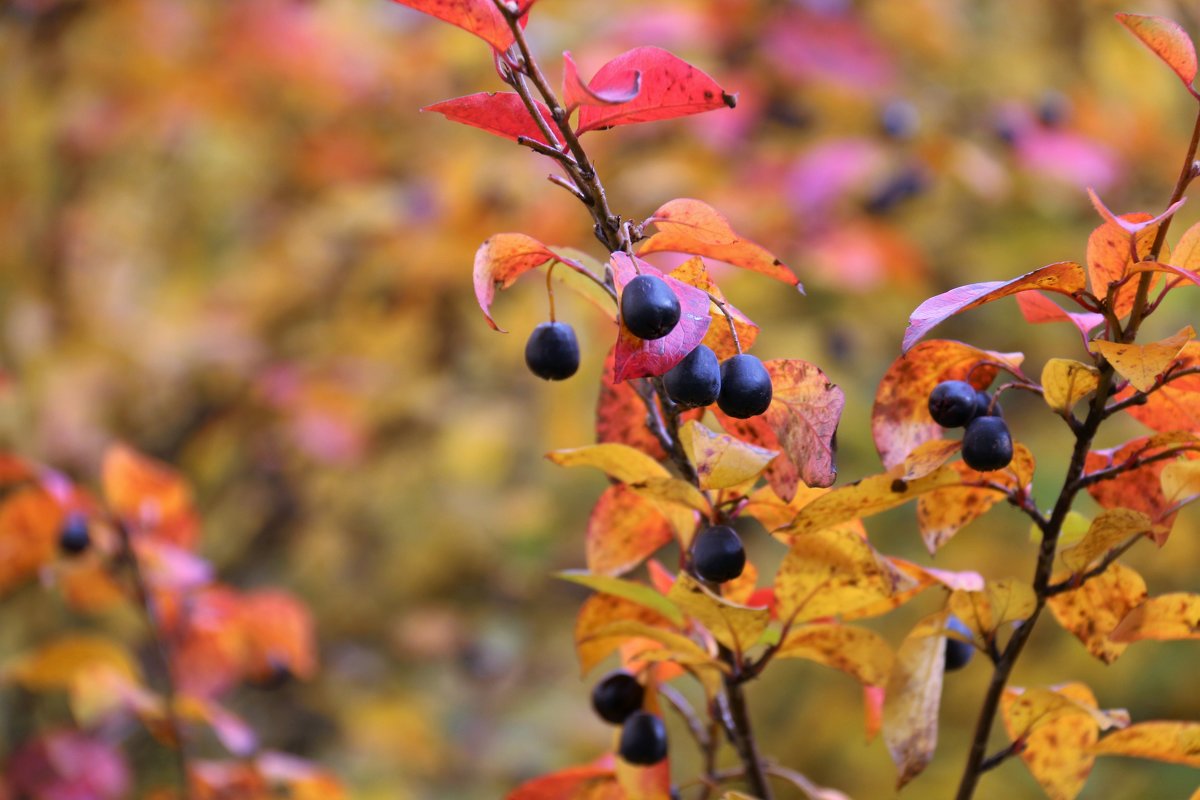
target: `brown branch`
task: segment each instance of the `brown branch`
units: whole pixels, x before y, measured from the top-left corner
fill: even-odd
[[[1114,563],[1145,536],[1139,533],[1108,552],[1097,565],[1078,576],[1073,576],[1058,583],[1048,586],[1045,593],[1048,598],[1063,593],[1077,590],[1090,580],[1101,575]]]
[[[1025,748],[1025,742],[1021,739],[1017,739],[1001,750],[984,759],[980,766],[980,772],[987,772],[999,766],[1006,760],[1011,757],[1020,753]]]
[[[1172,458],[1183,452],[1193,451],[1200,451],[1200,445],[1182,445],[1143,458],[1139,457],[1130,458],[1114,466],[1079,477],[1076,483],[1076,488],[1081,489],[1101,482],[1119,477],[1123,473],[1160,461]]]
[[[1144,404],[1149,396],[1177,379],[1192,375],[1200,375],[1200,367],[1191,367],[1173,371],[1169,370],[1162,375],[1147,392],[1138,392],[1123,400],[1108,406],[1105,412],[1106,416],[1110,416],[1120,411],[1132,406]]]

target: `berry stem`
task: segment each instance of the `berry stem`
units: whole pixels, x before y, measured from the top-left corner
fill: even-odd
[[[546,288],[548,297],[549,309],[549,321],[552,323],[556,322],[555,309],[555,300],[552,281],[553,268],[560,262],[552,260],[546,272]]]
[[[712,303],[718,307],[724,316],[729,328],[737,354],[740,356],[743,352],[742,348],[733,317],[728,309],[726,302],[721,298],[710,292],[706,292]]]

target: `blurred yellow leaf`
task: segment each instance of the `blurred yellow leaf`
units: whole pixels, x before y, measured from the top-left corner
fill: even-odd
[[[1191,502],[1200,496],[1200,460],[1191,459],[1181,460],[1167,464],[1163,469],[1160,477],[1163,493],[1167,501],[1176,506]]]
[[[803,658],[835,668],[847,673],[865,685],[880,686],[885,685],[891,672],[895,657],[887,642],[875,632],[865,628],[831,623],[813,623],[794,628],[783,641],[775,655],[780,658]]]
[[[749,444],[726,434],[719,434],[696,421],[689,421],[680,430],[680,440],[689,459],[696,469],[701,488],[714,490],[733,487],[758,476],[778,453]]]
[[[852,533],[837,531],[819,531],[795,538],[778,571],[774,586],[779,618],[795,622],[847,613],[890,597],[900,589],[908,587],[913,581],[898,571],[872,548],[870,544]]]
[[[580,662],[581,674],[585,676],[602,660],[620,647],[625,637],[615,636],[601,637],[596,632],[618,621],[633,621],[649,626],[670,628],[672,624],[669,619],[644,605],[610,594],[595,594],[585,600],[577,615],[574,633],[577,656]]]
[[[600,469],[613,478],[627,484],[631,484],[656,479],[663,479],[671,477],[667,469],[652,457],[630,446],[616,443],[601,443],[578,448],[553,451],[546,456],[550,461],[561,466],[590,466]]]
[[[1114,547],[1136,535],[1148,533],[1152,530],[1153,524],[1148,516],[1139,511],[1121,508],[1105,510],[1092,522],[1082,540],[1073,546],[1062,551],[1061,555],[1064,565],[1074,572],[1081,572],[1096,559]]]
[[[682,613],[670,600],[651,587],[641,583],[609,576],[595,575],[580,570],[569,570],[556,573],[556,577],[585,586],[594,590],[626,599],[639,604],[661,615],[677,625],[682,625],[684,621]]]
[[[1101,354],[1121,376],[1125,378],[1139,391],[1148,392],[1154,385],[1157,379],[1171,364],[1188,342],[1197,334],[1190,324],[1172,336],[1157,342],[1144,345],[1132,344],[1123,344],[1098,340],[1092,343],[1093,348]]]
[[[1053,358],[1046,362],[1041,375],[1044,399],[1051,409],[1061,414],[1069,413],[1077,402],[1095,390],[1098,384],[1098,370],[1093,366],[1069,359]]]
[[[100,636],[84,634],[73,634],[56,640],[30,653],[20,656],[6,666],[3,673],[6,679],[16,682],[28,689],[39,691],[67,689],[75,679],[86,671],[102,667],[134,680],[140,676],[140,671],[126,648],[116,641]]]
[[[1185,593],[1171,593],[1150,598],[1127,614],[1109,636],[1115,642],[1130,643],[1142,640],[1156,640],[1163,641],[1200,639],[1200,595]]]
[[[737,604],[713,594],[687,573],[680,573],[667,596],[679,609],[699,622],[710,631],[716,640],[737,653],[742,653],[757,643],[770,620],[770,611],[766,608],[752,608]]]
[[[1113,755],[1143,758],[1200,768],[1200,722],[1151,721],[1137,724],[1104,737],[1092,750],[1097,755]]]
[[[908,634],[897,652],[894,666],[887,684],[883,713],[883,736],[892,759],[898,769],[897,789],[901,788],[922,772],[932,759],[938,739],[938,717],[943,679],[946,638],[935,633],[944,627],[946,612],[940,611],[924,619]]]

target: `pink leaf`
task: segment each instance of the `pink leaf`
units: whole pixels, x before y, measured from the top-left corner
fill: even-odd
[[[524,234],[516,233],[500,233],[492,236],[481,245],[475,256],[473,281],[477,300],[490,326],[495,330],[504,332],[492,319],[490,309],[497,288],[502,289],[509,287],[523,274],[555,258],[555,254],[540,242]]]
[[[1016,300],[1019,308],[1026,321],[1036,324],[1055,322],[1068,322],[1074,325],[1080,332],[1085,348],[1088,348],[1089,335],[1092,330],[1104,322],[1103,314],[1096,313],[1075,313],[1065,311],[1050,299],[1036,291],[1018,294]]]
[[[725,106],[732,108],[736,103],[736,97],[725,92],[710,76],[667,51],[656,47],[640,47],[618,56],[600,69],[588,85],[589,93],[601,96],[615,96],[628,89],[630,73],[641,72],[641,91],[628,102],[603,106],[585,105],[580,109],[578,133],[621,125],[666,119],[699,113]]]
[[[602,90],[589,87],[580,79],[576,65],[570,52],[564,52],[563,101],[569,111],[584,105],[616,105],[629,102],[635,99],[641,91],[642,72],[630,69],[624,76],[616,76],[612,82],[612,88]]]
[[[450,23],[482,38],[498,51],[505,51],[515,42],[512,33],[504,16],[491,0],[392,0],[400,4]],[[521,15],[526,13],[535,0],[522,0],[518,5]]]
[[[679,298],[681,309],[681,317],[674,330],[666,336],[656,340],[641,340],[621,325],[615,351],[615,382],[636,378],[662,375],[676,365],[702,341],[711,321],[709,297],[706,293],[662,273],[646,262],[623,253],[613,253],[611,259],[618,291],[640,273],[661,277]]]
[[[930,330],[942,321],[956,314],[1014,294],[1039,289],[1072,295],[1085,288],[1086,278],[1083,268],[1074,262],[1061,262],[1043,267],[1009,281],[993,281],[961,286],[926,300],[912,313],[903,340],[902,350],[906,352]]]
[[[447,119],[475,127],[514,141],[521,137],[549,145],[518,95],[510,92],[491,93],[483,92],[443,101],[420,109],[442,113]],[[537,107],[544,120],[551,120],[550,110],[538,101]]]
[[[1197,72],[1197,58],[1194,45],[1187,33],[1174,21],[1160,17],[1125,13],[1117,13],[1115,18],[1171,68],[1191,91]]]

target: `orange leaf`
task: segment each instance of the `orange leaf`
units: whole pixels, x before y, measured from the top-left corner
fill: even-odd
[[[731,304],[726,301],[720,289],[708,274],[701,257],[694,257],[684,262],[669,273],[671,277],[706,292],[721,301],[733,322],[742,351],[749,351],[756,340],[760,329],[744,314]],[[701,342],[714,351],[720,361],[735,355],[738,351],[724,313],[718,308],[712,312],[713,320]]]
[[[1147,593],[1144,580],[1135,570],[1115,562],[1102,574],[1091,579],[1078,588],[1049,598],[1047,604],[1059,624],[1081,641],[1091,654],[1106,664],[1114,662],[1125,650],[1126,643],[1111,640],[1110,636],[1118,626],[1131,612],[1145,601]],[[1067,578],[1067,573],[1056,576],[1055,581]]]
[[[794,628],[779,646],[775,657],[808,659],[845,672],[867,686],[881,686],[886,684],[893,666],[895,656],[885,640],[875,632],[861,627],[829,623],[814,623]]]
[[[1200,767],[1200,722],[1151,721],[1137,724],[1104,737],[1092,750],[1097,755],[1112,755],[1144,758],[1168,763],[1181,764],[1193,767]]]
[[[488,323],[495,330],[504,332],[492,319],[490,309],[497,289],[505,289],[512,285],[521,275],[555,258],[555,254],[545,245],[529,236],[519,233],[500,233],[490,237],[479,247],[474,258],[473,279],[476,297]]]
[[[895,568],[866,542],[855,534],[836,530],[818,530],[793,538],[790,550],[780,566],[774,585],[779,618],[796,622],[851,613],[860,608],[873,605],[908,587],[913,581]]]
[[[63,510],[47,492],[35,485],[17,490],[0,502],[0,592],[5,592],[34,576],[42,566],[51,562],[56,557],[59,531],[64,519]]]
[[[1132,609],[1111,632],[1110,637],[1114,642],[1129,643],[1144,640],[1170,641],[1200,639],[1200,595],[1184,593],[1172,593],[1151,598]]]
[[[893,362],[879,383],[872,413],[872,435],[885,467],[889,469],[898,465],[919,445],[927,441],[942,438],[943,429],[934,422],[928,411],[928,396],[940,381],[966,378],[969,372],[975,386],[979,388],[990,384],[997,372],[996,366],[977,366],[986,361],[1006,364],[1012,369],[1017,369],[1024,357],[1019,353],[1005,354],[983,350],[952,340],[931,340],[921,343]]]
[[[672,531],[670,523],[657,509],[655,505],[627,487],[619,484],[608,487],[599,499],[589,518],[585,544],[587,569],[595,574],[619,575],[629,571],[671,539]]]
[[[105,495],[112,510],[135,530],[149,532],[187,549],[193,549],[200,531],[193,508],[191,493],[182,476],[166,464],[141,454],[122,444],[115,444],[105,452],[102,469],[102,481]]]
[[[994,504],[1004,499],[1004,495],[995,489],[966,486],[951,486],[936,489],[920,496],[917,502],[917,518],[919,531],[928,550],[932,555],[961,529],[991,509]],[[1028,485],[1034,470],[1033,456],[1025,446],[1018,443],[1015,447],[1013,460],[1005,470],[984,474],[971,469],[962,462],[955,462],[948,468],[957,472],[963,484],[989,483],[1008,488],[1022,488]]]
[[[618,783],[612,766],[587,765],[567,768],[526,782],[507,795],[506,800],[624,800],[625,794]]]
[[[1171,381],[1147,396],[1145,404],[1129,406],[1125,412],[1154,431],[1200,430],[1200,374],[1184,376]],[[1193,341],[1186,343],[1175,359],[1178,369],[1191,369],[1200,368],[1200,342]],[[1116,396],[1116,400],[1124,400],[1133,394],[1133,387],[1128,387]]]
[[[582,675],[586,676],[596,665],[620,646],[624,637],[617,636],[601,637],[596,636],[598,631],[616,622],[632,621],[669,630],[676,629],[667,618],[641,604],[609,594],[598,593],[587,598],[579,610],[576,620],[574,635]]]
[[[1049,720],[1032,731],[1018,729],[1014,722],[1012,711],[1015,701],[1025,698],[1008,689],[1002,697],[1002,709],[1006,728],[1011,739],[1024,738],[1024,746],[1021,751],[1021,758],[1051,800],[1074,800],[1084,786],[1094,761],[1091,749],[1098,739],[1098,726],[1090,716],[1082,712],[1065,714]],[[1056,687],[1056,696],[1096,707],[1095,698],[1090,689],[1079,682]]]
[[[1190,91],[1197,72],[1197,59],[1194,46],[1188,34],[1174,21],[1162,17],[1125,13],[1118,13],[1115,18],[1122,24],[1176,73]]]
[[[1144,345],[1126,344],[1097,340],[1092,343],[1093,348],[1101,354],[1121,376],[1125,378],[1139,391],[1148,392],[1155,385],[1156,381],[1181,352],[1186,343],[1195,336],[1195,330],[1189,325],[1172,336],[1157,342]]]
[[[1157,231],[1157,225],[1143,228],[1135,234],[1131,234],[1118,222],[1108,221],[1099,226],[1090,234],[1087,246],[1087,263],[1092,292],[1102,299],[1106,297],[1110,284],[1122,280],[1133,263],[1147,258]],[[1117,292],[1113,310],[1118,319],[1129,313],[1136,297],[1137,281],[1127,281]],[[1117,218],[1123,222],[1135,224],[1154,219],[1151,215],[1143,213],[1130,213]],[[1134,259],[1131,247],[1131,238],[1136,238],[1138,258]]]
[[[271,681],[282,668],[297,678],[309,679],[317,672],[314,624],[309,610],[290,594],[275,590],[265,590],[244,595],[241,601],[240,612],[247,642],[245,673],[251,681]]]
[[[131,678],[137,677],[141,673],[132,657],[124,646],[108,638],[86,634],[72,634],[53,641],[37,650],[19,657],[4,668],[4,677],[34,691],[60,690],[69,688],[73,681],[90,670],[101,667]]]

